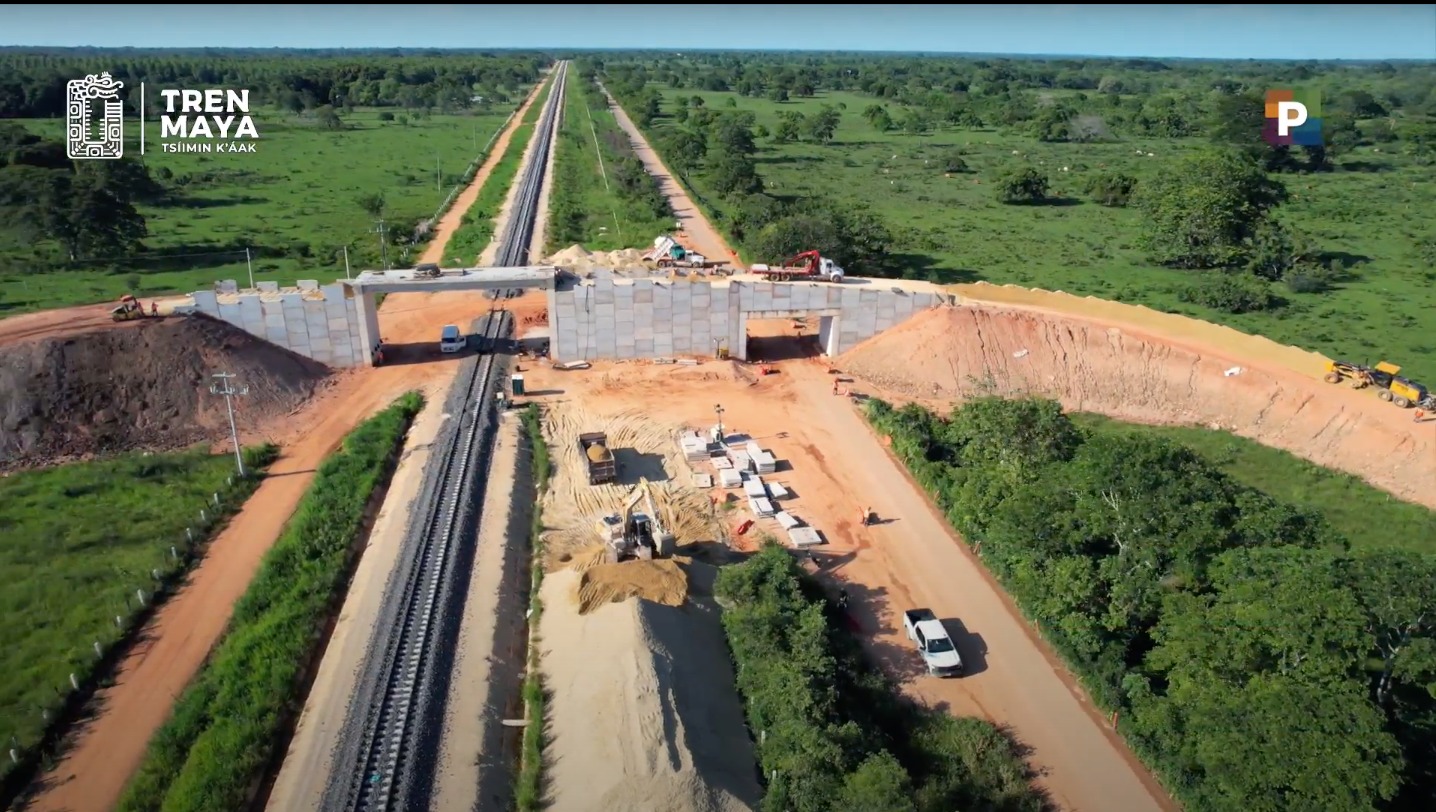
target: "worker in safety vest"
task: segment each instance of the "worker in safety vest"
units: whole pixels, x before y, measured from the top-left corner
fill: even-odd
[[[1414,422],[1419,423],[1423,422],[1424,416],[1424,411],[1421,409],[1416,409],[1414,415]]]

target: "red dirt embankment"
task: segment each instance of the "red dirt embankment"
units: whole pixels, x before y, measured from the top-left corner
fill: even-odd
[[[228,437],[229,425],[224,399],[208,391],[215,372],[236,374],[235,385],[249,387],[248,394],[235,400],[236,421],[242,431],[256,429],[298,409],[330,374],[328,367],[219,321],[198,315],[126,324],[127,329],[105,329],[62,337],[49,337],[0,347],[0,469],[42,465],[89,455],[137,449],[160,450]]]
[[[924,401],[948,401],[982,395],[1035,395],[1055,398],[1069,408],[1138,423],[1198,425],[1225,430],[1292,453],[1320,465],[1348,472],[1403,499],[1436,508],[1436,423],[1415,424],[1412,413],[1378,400],[1373,394],[1327,384],[1276,360],[1278,345],[1262,355],[1237,354],[1234,347],[1179,340],[1124,324],[1119,327],[1064,313],[972,303],[927,311],[849,351],[838,362],[842,369],[893,393]],[[1261,341],[1245,335],[1236,340]]]

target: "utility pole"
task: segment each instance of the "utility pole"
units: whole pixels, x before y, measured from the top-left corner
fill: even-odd
[[[725,410],[721,404],[717,404],[714,408],[717,419],[717,432],[718,436],[717,440],[720,445],[726,446],[725,437],[725,433],[723,427],[722,418]]]
[[[380,217],[377,227],[375,231],[379,236],[381,251],[381,261],[385,270],[389,269],[387,257],[387,241],[385,237],[385,225],[384,220]]]
[[[239,396],[246,396],[249,392],[248,386],[235,387],[233,381],[236,376],[226,372],[220,372],[211,376],[217,381],[209,387],[212,394],[223,396],[226,402],[238,475],[242,479],[245,475],[242,452],[237,433],[233,403],[233,398]]]
[[[436,189],[442,197],[443,188],[442,181],[441,156],[436,152]]]
[[[350,269],[349,255],[348,254],[347,245],[342,247],[343,252],[344,264],[346,272],[346,280],[352,280]]]
[[[245,250],[249,282],[249,289],[255,289],[255,283],[253,269],[252,265],[251,250],[248,246]]]

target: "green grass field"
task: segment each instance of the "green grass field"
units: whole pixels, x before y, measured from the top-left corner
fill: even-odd
[[[633,155],[627,137],[600,96],[589,92],[585,80],[574,72],[570,77],[563,126],[560,131],[555,173],[561,182],[555,187],[550,212],[550,242],[546,250],[550,254],[577,241],[590,251],[609,251],[622,248],[651,246],[653,238],[672,229],[673,216],[657,217],[651,208],[620,193],[615,170],[619,158]],[[557,221],[565,216],[573,219],[561,228]]]
[[[108,460],[13,474],[0,480],[0,570],[6,574],[0,609],[6,622],[0,628],[0,737],[17,739],[23,748],[35,744],[45,726],[41,709],[56,709],[69,689],[69,673],[85,679],[96,662],[93,642],[108,646],[122,634],[113,621],[117,615],[129,617],[137,607],[135,589],[155,590],[152,569],[167,574],[184,564],[186,528],[193,526],[199,538],[198,513],[204,507],[215,518],[211,495],[220,492],[223,512],[239,504],[251,488],[225,485],[236,464],[229,454],[212,455],[202,450],[171,454],[127,455]],[[183,558],[176,560],[171,554],[172,544]],[[5,758],[4,772],[14,766]]]
[[[303,277],[328,282],[345,274],[341,248],[347,245],[353,272],[379,267],[380,255],[376,221],[356,201],[362,195],[384,194],[386,222],[406,231],[433,214],[495,134],[516,105],[495,106],[485,113],[411,118],[400,111],[387,111],[395,120],[381,121],[382,111],[362,110],[342,115],[346,130],[322,130],[311,120],[267,110],[254,115],[261,138],[256,154],[170,154],[157,151],[159,128],[155,121],[147,130],[148,148],[144,158],[152,176],[190,177],[175,205],[142,208],[151,235],[145,242],[149,253],[122,270],[56,270],[40,275],[52,253],[47,247],[37,252],[0,227],[0,317],[33,310],[114,299],[138,282],[138,295],[204,289],[217,279],[248,280],[244,248],[250,245],[255,280],[288,283]],[[24,121],[29,130],[56,140],[64,136],[62,120]],[[412,261],[417,252],[391,246],[388,257],[395,268]],[[126,155],[138,155],[138,132],[131,121]]]
[[[749,110],[771,132],[781,111],[812,112],[827,104],[842,108],[842,120],[832,145],[776,144],[760,137],[759,171],[772,194],[812,196],[867,205],[884,217],[897,236],[896,249],[920,275],[937,281],[1011,283],[1142,304],[1219,323],[1339,357],[1372,362],[1386,358],[1436,386],[1436,340],[1431,313],[1436,312],[1436,271],[1420,260],[1414,242],[1436,208],[1436,177],[1399,156],[1367,146],[1338,159],[1338,170],[1329,173],[1282,176],[1294,198],[1279,211],[1282,218],[1312,236],[1319,249],[1350,255],[1350,278],[1326,293],[1298,294],[1276,286],[1290,304],[1277,312],[1234,315],[1179,302],[1176,293],[1189,276],[1149,264],[1135,245],[1140,213],[1092,204],[1081,191],[1085,180],[1099,171],[1122,171],[1141,179],[1182,152],[1206,142],[1137,137],[1106,144],[1044,143],[987,129],[943,129],[924,136],[877,132],[860,115],[875,99],[857,94],[819,93],[815,98],[783,103],[720,92],[677,90],[655,85],[664,92],[666,113],[677,100],[701,96],[710,108]],[[996,171],[1022,159],[1048,172],[1059,206],[1005,206],[996,202],[990,183]],[[940,158],[958,148],[972,171],[945,178]]]
[[[1420,552],[1428,550],[1436,532],[1436,512],[1399,499],[1368,484],[1359,478],[1315,465],[1286,452],[1224,432],[1194,427],[1163,427],[1128,424],[1090,413],[1073,413],[1071,418],[1080,426],[1102,433],[1139,433],[1162,437],[1189,447],[1237,481],[1287,503],[1319,512],[1358,549],[1392,548]]]

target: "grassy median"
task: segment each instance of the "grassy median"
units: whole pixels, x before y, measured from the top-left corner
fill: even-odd
[[[286,726],[302,705],[302,678],[323,635],[324,620],[342,598],[358,536],[370,501],[392,473],[404,435],[424,401],[418,393],[409,393],[349,433],[340,451],[324,462],[284,532],[267,555],[244,597],[237,604],[225,636],[201,672],[176,703],[173,714],[150,743],[147,755],[118,808],[126,812],[235,810],[244,809]]]
[[[544,744],[545,696],[540,671],[536,632],[542,613],[540,590],[543,578],[542,555],[542,533],[544,528],[540,500],[547,489],[552,470],[552,461],[543,432],[542,411],[531,403],[522,413],[524,429],[530,443],[535,494],[531,528],[532,564],[529,623],[530,635],[523,695],[526,723],[522,741],[521,760],[515,792],[516,806],[520,812],[535,812],[542,807],[543,749]]]

